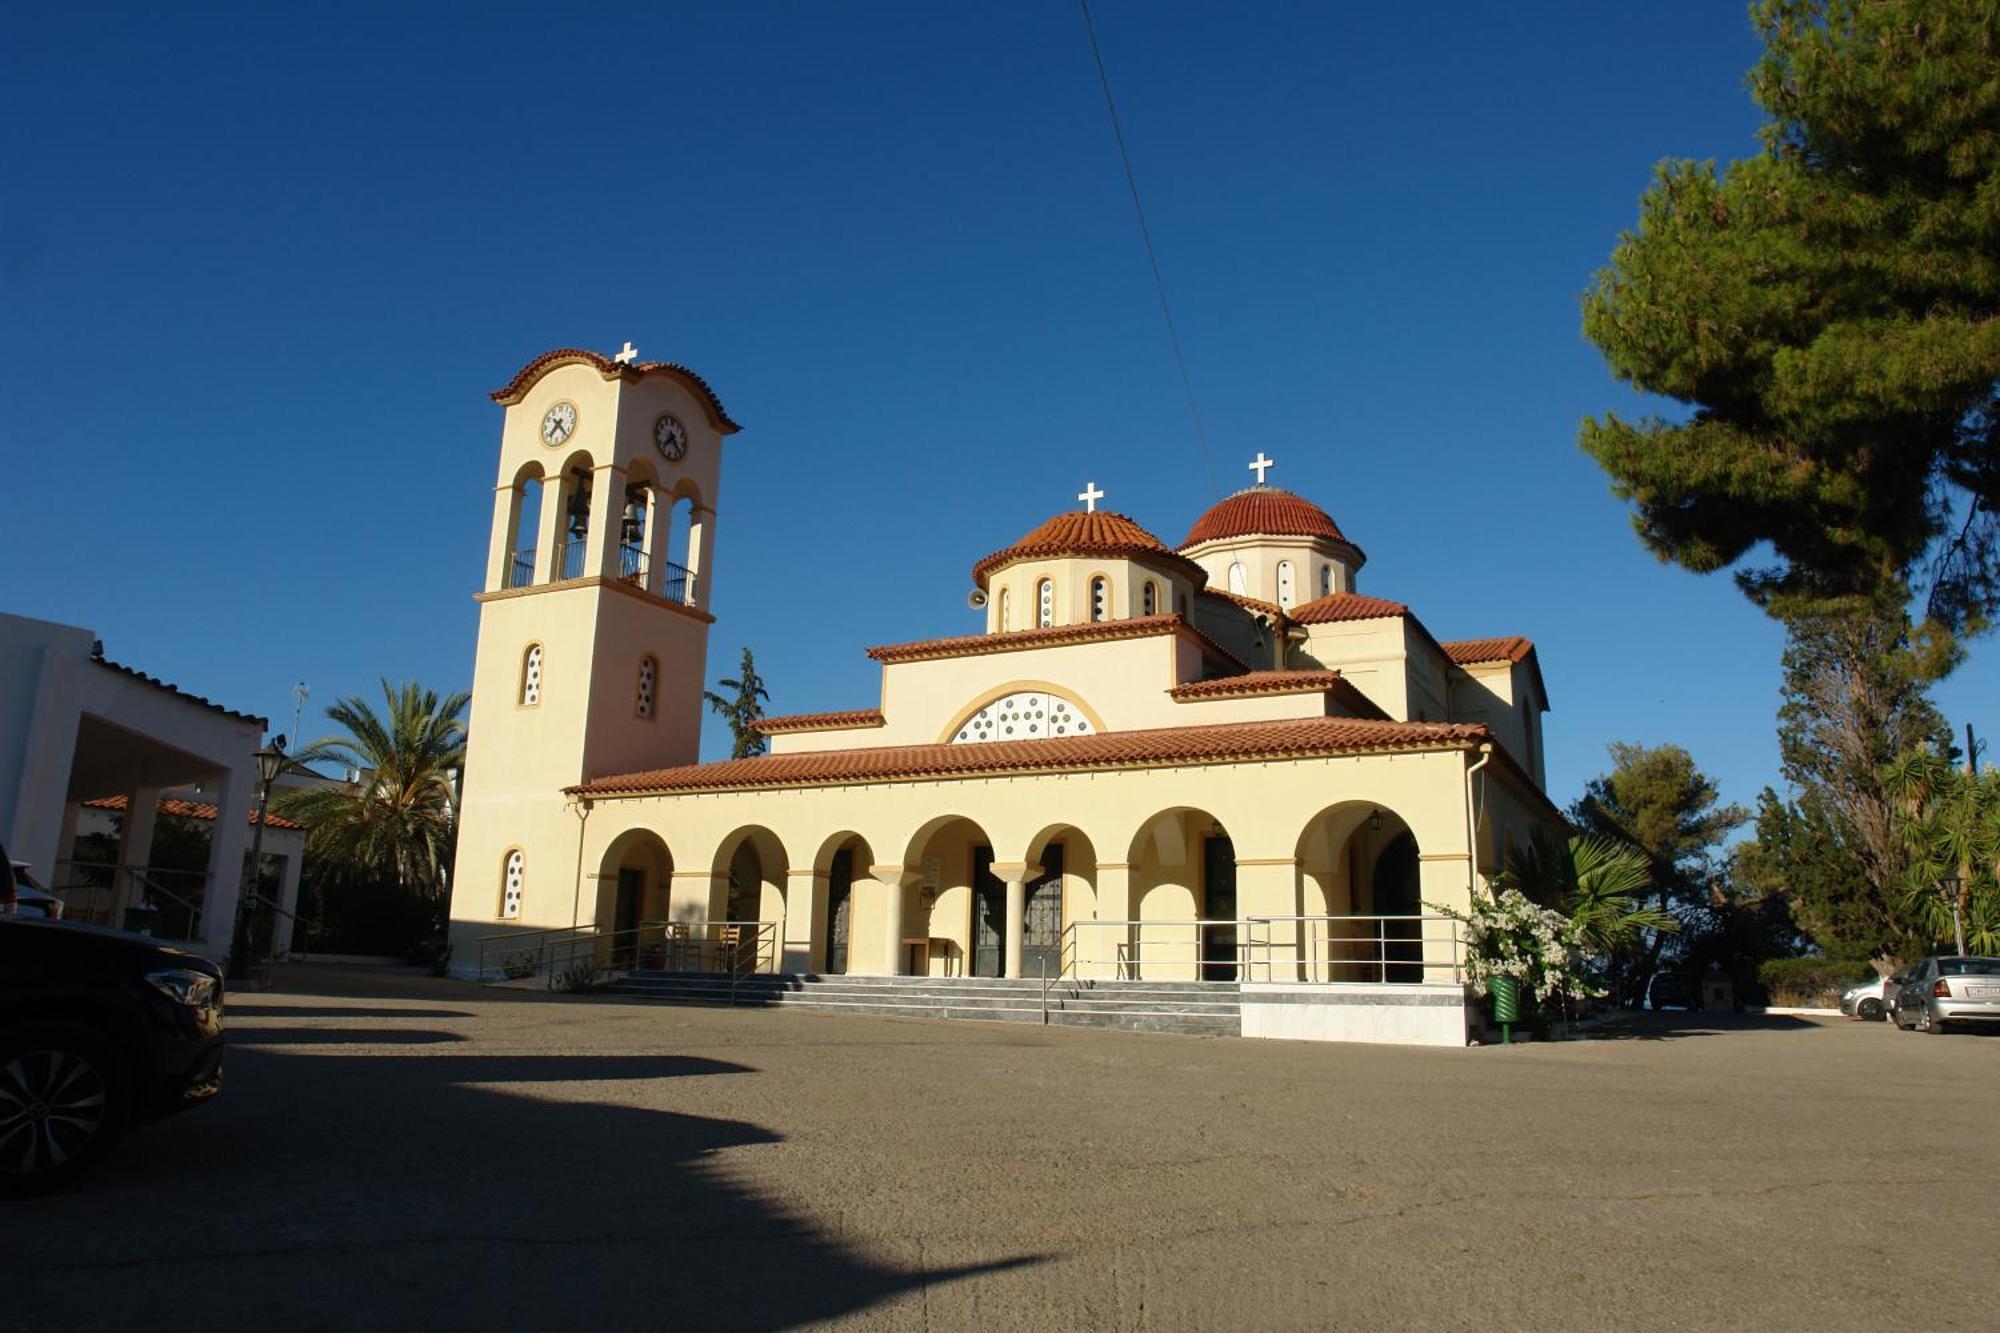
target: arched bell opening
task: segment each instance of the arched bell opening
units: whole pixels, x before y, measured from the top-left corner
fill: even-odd
[[[500,588],[529,587],[536,579],[536,560],[541,533],[544,474],[539,461],[530,461],[520,469],[500,501],[506,508],[501,549]]]
[[[579,452],[566,461],[558,475],[556,545],[552,578],[559,580],[581,578],[587,573],[587,552],[591,528],[596,481],[593,462],[587,453]]]

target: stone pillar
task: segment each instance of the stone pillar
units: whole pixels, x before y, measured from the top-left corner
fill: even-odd
[[[536,584],[548,583],[560,577],[562,568],[562,547],[566,539],[567,518],[566,507],[566,492],[572,480],[566,474],[558,472],[543,478],[537,522],[535,561],[533,580]]]
[[[656,596],[662,596],[669,555],[666,549],[670,538],[669,527],[670,506],[665,495],[657,483],[647,488],[644,543],[647,561],[642,585],[646,591]]]
[[[827,944],[824,925],[829,889],[827,877],[806,869],[789,871],[780,970],[788,972],[818,972],[824,969]]]
[[[495,487],[494,507],[490,540],[489,567],[485,585],[485,591],[497,591],[506,587],[512,566],[516,534],[515,528],[520,506],[520,491],[510,484]]]
[[[1298,899],[1298,867],[1295,857],[1238,857],[1236,862],[1240,952],[1242,981],[1298,981],[1301,950],[1301,922],[1289,919],[1302,915]]]
[[[710,563],[715,535],[715,510],[694,506],[690,512],[690,527],[685,599],[688,605],[703,607],[707,605],[710,591],[706,574]]]
[[[599,463],[595,470],[592,488],[589,528],[583,570],[584,574],[615,580],[619,572],[619,556],[626,476],[623,470],[609,463]]]
[[[214,794],[218,815],[213,829],[198,936],[207,951],[214,955],[226,953],[232,943],[235,915],[246,881],[246,857],[251,829],[250,816],[258,780],[253,756],[246,756],[239,768],[222,772]]]
[[[903,975],[905,965],[902,941],[905,929],[907,892],[921,878],[921,869],[898,865],[872,865],[869,874],[883,886],[886,899],[884,942],[887,950],[884,975]]]
[[[1041,874],[1041,867],[1034,865],[994,862],[990,871],[1005,884],[1005,935],[1003,949],[1003,978],[1017,979],[1023,975],[1022,960],[1025,928],[1026,884]]]
[[[1461,911],[1469,909],[1468,858],[1462,853],[1426,853],[1419,857],[1419,913],[1423,915],[1423,980],[1429,983],[1450,984],[1454,979],[1454,964],[1462,967],[1464,957],[1463,928],[1455,922],[1437,917],[1429,903],[1447,904]]]
[[[1098,862],[1095,881],[1096,924],[1079,925],[1078,975],[1098,979],[1113,979],[1121,976],[1120,960],[1128,956],[1137,943],[1133,928],[1129,923],[1137,916],[1130,886],[1131,866],[1123,862]],[[1123,975],[1134,975],[1129,969]]]
[[[134,785],[127,790],[122,832],[109,903],[110,916],[106,924],[122,928],[124,910],[144,900],[147,895],[142,871],[149,864],[162,788],[155,786]]]

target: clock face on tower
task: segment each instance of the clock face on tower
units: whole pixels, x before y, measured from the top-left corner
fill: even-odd
[[[541,437],[545,445],[553,447],[562,445],[573,436],[577,421],[577,408],[569,401],[559,401],[549,408],[541,422]]]
[[[686,453],[687,437],[686,430],[682,422],[671,413],[660,415],[655,423],[653,433],[657,448],[669,461],[679,461]]]

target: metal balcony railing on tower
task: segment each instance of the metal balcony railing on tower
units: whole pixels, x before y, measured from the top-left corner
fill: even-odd
[[[584,576],[587,539],[578,537],[567,540],[563,545],[559,577],[563,579],[574,579]]]
[[[648,566],[648,552],[636,544],[622,543],[619,549],[619,576],[622,581],[643,586]]]
[[[662,590],[663,596],[670,601],[692,605],[694,601],[692,577],[688,568],[668,560],[665,564],[665,573]]]
[[[506,586],[510,588],[528,586],[533,583],[536,548],[531,546],[516,550],[511,555]]]

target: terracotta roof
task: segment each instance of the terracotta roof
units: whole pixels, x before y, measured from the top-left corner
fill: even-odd
[[[1072,556],[1104,556],[1147,559],[1173,568],[1200,588],[1207,579],[1205,570],[1166,547],[1160,540],[1131,518],[1111,511],[1103,510],[1092,512],[1066,512],[1055,515],[1010,546],[977,562],[971,570],[975,583],[984,589],[991,571],[1024,559],[1045,559]]]
[[[230,709],[201,696],[182,690],[177,686],[138,670],[112,661],[101,656],[96,656],[91,659],[98,665],[169,693],[193,704],[233,719],[257,724],[260,728],[268,725],[268,720],[262,717]]]
[[[506,406],[519,402],[543,375],[563,365],[580,364],[592,366],[607,380],[617,378],[632,382],[656,373],[666,374],[682,383],[701,403],[715,428],[725,435],[737,432],[742,428],[729,417],[715,392],[697,373],[679,363],[652,361],[626,364],[587,349],[561,348],[544,353],[527,363],[506,386],[490,393],[493,400]]]
[[[1461,667],[1474,665],[1503,663],[1518,664],[1525,661],[1529,666],[1544,709],[1548,707],[1549,697],[1532,641],[1522,636],[1514,635],[1451,642],[1439,645],[1450,660]]]
[[[1237,492],[1210,508],[1196,521],[1179,549],[1184,551],[1198,544],[1248,535],[1315,537],[1353,546],[1325,511],[1294,493],[1277,487],[1257,486]]]
[[[1203,595],[1213,596],[1224,599],[1257,613],[1271,617],[1281,622],[1287,619],[1289,615],[1278,604],[1213,587],[1207,587],[1200,590]]]
[[[866,655],[885,664],[902,662],[1013,651],[1177,633],[1188,635],[1221,659],[1247,671],[1247,665],[1178,614],[1170,614],[984,634],[976,634],[868,648]]]
[[[1418,751],[1467,748],[1492,739],[1484,724],[1418,723],[1342,718],[1307,718],[1105,733],[1096,735],[970,744],[940,744],[831,750],[715,762],[607,777],[566,789],[573,795],[602,796],[750,788],[873,783],[901,780],[939,780],[1001,772],[1034,773],[1264,761],[1385,751]]]
[[[767,734],[877,727],[885,726],[885,717],[879,709],[860,709],[759,718],[752,725],[755,730]]]
[[[1461,666],[1477,664],[1506,662],[1517,663],[1533,651],[1533,642],[1519,635],[1447,642],[1440,645],[1450,660]]]
[[[1361,717],[1386,721],[1387,715],[1336,670],[1297,670],[1281,671],[1263,670],[1178,685],[1167,691],[1176,702],[1193,702],[1211,699],[1309,693],[1330,694]]]
[[[1296,622],[1306,624],[1331,623],[1357,620],[1408,616],[1408,606],[1398,602],[1348,592],[1332,594],[1295,607],[1287,614]]]
[[[213,822],[218,816],[218,806],[212,803],[191,801],[173,797],[161,797],[157,807],[159,813]],[[85,807],[102,810],[122,812],[127,808],[128,798],[122,795],[86,800],[80,803]],[[304,831],[306,826],[272,812],[267,816],[266,826],[272,829]],[[253,826],[257,823],[257,811],[253,809],[248,812],[247,823]]]

